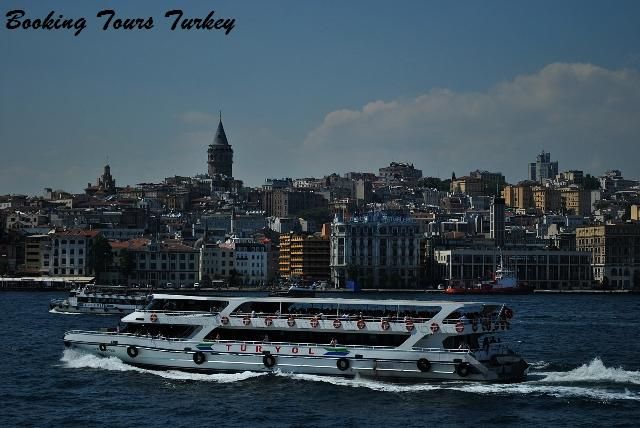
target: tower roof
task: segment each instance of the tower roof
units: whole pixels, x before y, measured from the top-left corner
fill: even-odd
[[[222,123],[221,118],[219,122],[219,123],[212,145],[221,145],[228,146],[229,144]]]

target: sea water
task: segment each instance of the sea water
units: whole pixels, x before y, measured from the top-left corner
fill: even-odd
[[[503,335],[531,364],[528,381],[514,384],[488,384],[457,381],[419,384],[401,384],[371,380],[274,373],[198,374],[175,371],[155,371],[128,366],[115,358],[103,358],[63,348],[62,337],[67,329],[91,329],[114,326],[119,318],[106,316],[50,314],[47,302],[61,293],[0,292],[0,329],[2,333],[0,397],[0,426],[80,426],[139,427],[162,426],[187,427],[201,426],[322,427],[396,426],[401,427],[444,426],[636,426],[640,417],[640,345],[638,341],[638,315],[640,311],[640,296],[540,295],[497,297],[514,309],[513,328]],[[385,296],[426,300],[435,297],[418,293],[410,295]],[[476,300],[496,300],[495,296],[487,298],[476,296]]]

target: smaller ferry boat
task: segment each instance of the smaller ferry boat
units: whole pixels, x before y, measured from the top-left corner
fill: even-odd
[[[469,294],[485,294],[489,295],[494,294],[533,294],[534,288],[518,282],[517,276],[515,271],[504,267],[501,258],[499,267],[493,275],[492,280],[481,281],[469,287],[458,285],[450,285],[446,288],[445,293],[454,295]]]
[[[66,332],[63,339],[65,347],[105,357],[116,357],[128,364],[141,367],[202,372],[239,372],[246,371],[294,373],[418,381],[463,380],[497,382],[521,382],[526,376],[528,365],[507,343],[497,337],[511,327],[513,310],[500,303],[326,298],[191,296],[154,294],[152,300],[146,307],[124,317],[117,329],[94,331],[73,330]]]
[[[79,287],[70,291],[68,297],[64,299],[53,299],[50,303],[50,312],[55,313],[61,313],[74,314],[78,313],[106,315],[125,315],[145,307],[150,297],[145,294],[137,293],[133,293],[123,287],[96,286],[88,285],[83,287]]]

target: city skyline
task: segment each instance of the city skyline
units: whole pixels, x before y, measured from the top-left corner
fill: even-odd
[[[610,169],[620,169],[626,178],[639,178],[640,128],[637,119],[640,108],[640,34],[633,18],[640,7],[635,3],[569,2],[514,5],[507,2],[448,4],[417,2],[394,7],[384,3],[303,5],[292,2],[266,5],[254,2],[179,3],[186,14],[203,17],[210,9],[238,20],[232,33],[172,33],[160,27],[148,32],[102,32],[96,28],[95,14],[102,6],[60,1],[54,10],[66,16],[86,16],[90,24],[81,35],[2,29],[4,56],[12,59],[1,73],[0,139],[4,155],[0,160],[0,193],[41,194],[44,186],[79,192],[109,163],[120,185],[159,181],[173,175],[190,176],[207,171],[206,151],[215,134],[220,109],[234,156],[234,177],[254,187],[268,178],[317,176],[354,171],[374,172],[393,161],[414,163],[427,176],[449,177],[454,170],[458,176],[476,169],[502,172],[511,183],[527,177],[527,165],[541,150],[550,151],[562,170],[579,169],[597,176]],[[164,11],[178,6],[174,1],[125,3],[116,1],[112,6],[122,16],[162,16]],[[21,7],[32,17],[45,17],[52,5],[16,1],[7,3],[2,13]]]

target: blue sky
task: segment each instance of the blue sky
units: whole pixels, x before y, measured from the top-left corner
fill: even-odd
[[[217,111],[222,108],[224,125],[235,152],[234,176],[256,186],[268,177],[320,176],[333,172],[374,171],[392,161],[411,161],[427,175],[462,175],[477,168],[504,172],[509,182],[525,178],[526,166],[540,150],[549,150],[562,169],[580,169],[596,174],[618,167],[629,178],[640,178],[640,95],[640,2],[536,1],[383,2],[375,1],[68,1],[44,2],[11,0],[2,2],[0,89],[0,193],[40,194],[44,186],[78,192],[100,174],[103,165],[108,162],[119,185],[161,180],[171,175],[191,175],[206,171],[206,149],[217,126]],[[71,31],[6,30],[4,16],[11,9],[24,9],[30,18],[43,18],[51,9],[67,17],[87,17],[87,28],[75,38]],[[233,32],[171,31],[164,11],[178,8],[194,18],[215,10],[217,16],[236,18]],[[154,17],[155,28],[146,32],[101,31],[97,11],[112,7],[120,17]]]

